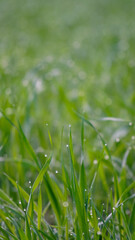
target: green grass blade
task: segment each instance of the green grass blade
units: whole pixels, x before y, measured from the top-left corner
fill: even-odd
[[[38,186],[40,182],[41,183],[42,182],[44,174],[45,174],[48,168],[52,158],[52,156],[50,156],[50,158],[46,161],[44,165],[40,171],[32,187],[32,194]]]
[[[40,186],[38,197],[38,221],[37,228],[40,229],[41,225],[42,209],[42,198],[41,185]]]

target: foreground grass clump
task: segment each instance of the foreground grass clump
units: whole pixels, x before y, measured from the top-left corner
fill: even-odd
[[[66,148],[67,151],[64,150],[64,129],[62,130],[60,147],[59,162],[57,170],[54,165],[54,148],[50,133],[48,128],[48,132],[50,143],[50,152],[48,156],[40,150],[40,154],[36,154],[25,135],[19,122],[17,128],[14,123],[2,112],[4,120],[9,122],[16,131],[22,145],[28,152],[31,160],[20,158],[10,158],[6,157],[1,158],[1,164],[5,165],[4,175],[1,180],[3,186],[6,186],[7,191],[0,189],[0,197],[1,207],[0,211],[1,223],[0,229],[1,235],[1,239],[77,239],[134,239],[135,235],[134,229],[135,211],[134,199],[135,195],[134,191],[135,185],[133,169],[128,166],[128,158],[131,162],[132,158],[130,155],[134,146],[131,141],[122,159],[113,156],[110,151],[107,144],[102,136],[92,123],[79,114],[82,121],[80,144],[80,156],[77,157],[74,153],[71,125],[69,125],[69,139]],[[89,127],[95,131],[100,142],[100,146],[99,151],[89,150],[89,158],[85,151],[87,148],[85,141],[85,128]],[[18,181],[14,174],[13,178],[10,165],[16,169],[20,173],[30,174],[30,179],[24,178],[27,183]],[[104,118],[103,121],[114,121],[123,123],[127,126],[129,136],[134,123],[129,123],[120,119],[108,118]],[[116,153],[123,145],[119,143],[120,139],[116,138],[116,143],[121,145],[116,148]],[[9,196],[11,191],[13,199]]]

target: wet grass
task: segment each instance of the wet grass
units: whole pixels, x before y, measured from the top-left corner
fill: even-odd
[[[0,239],[24,239],[28,240],[43,239],[89,240],[112,239],[135,239],[134,223],[135,219],[135,129],[134,106],[135,102],[134,81],[135,66],[134,55],[135,47],[134,43],[135,37],[133,29],[135,20],[134,7],[134,1],[127,2],[126,0],[113,1],[71,1],[65,2],[61,0],[53,1],[26,1],[6,0],[0,0],[0,27],[1,31],[0,50],[1,55],[0,60]]]

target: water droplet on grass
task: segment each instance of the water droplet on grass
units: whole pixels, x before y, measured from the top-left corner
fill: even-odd
[[[95,166],[98,162],[96,159],[95,159],[93,162]]]
[[[55,173],[58,174],[58,170],[56,170]]]
[[[132,136],[131,139],[134,140],[135,140],[135,136]]]
[[[105,143],[105,146],[107,146],[107,143]]]
[[[21,204],[21,201],[19,201],[19,204]]]
[[[43,155],[46,157],[47,157],[47,154]]]
[[[97,235],[102,235],[101,231],[99,231],[98,230]]]
[[[115,140],[117,143],[121,141],[120,140],[119,138],[115,138],[117,139]]]
[[[24,212],[26,212],[26,209],[24,209]]]
[[[133,125],[132,122],[129,122],[129,126],[132,126]]]
[[[69,146],[67,143],[66,145],[67,149]]]
[[[69,128],[71,128],[71,124],[69,124]]]
[[[65,201],[64,203],[63,201],[63,206],[66,207],[70,206],[69,205],[67,201]]]
[[[107,154],[105,157],[105,160],[108,160],[109,158],[109,156]]]
[[[29,181],[29,184],[31,184],[31,181]]]
[[[130,215],[131,214],[130,210],[127,209],[126,211],[126,215]]]
[[[42,80],[38,79],[37,78],[35,85],[36,91],[37,93],[41,93],[43,90],[43,85]]]

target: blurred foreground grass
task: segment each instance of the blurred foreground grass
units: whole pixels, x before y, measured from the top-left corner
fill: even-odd
[[[1,203],[0,216],[1,231],[3,235],[1,239],[13,239],[13,235],[18,239],[125,239],[135,239],[134,228],[135,215],[134,194],[133,190],[135,170],[134,158],[135,140],[134,118],[135,92],[134,88],[135,82],[134,78],[135,74],[135,35],[134,31],[135,13],[135,1],[118,0],[120,1],[92,0],[77,1],[47,0],[32,1],[0,0],[0,107],[1,111],[0,116],[0,186],[7,195],[0,194]],[[35,189],[31,186],[42,166],[46,170],[41,170],[45,175],[41,190],[34,195]],[[13,180],[9,180],[2,174],[5,173],[20,184],[30,195],[24,194]],[[38,201],[38,208],[34,206],[35,212],[31,210],[33,201]],[[43,207],[48,206],[46,210],[41,213],[41,194],[43,201]],[[11,196],[18,206],[20,210],[9,200],[7,196]],[[93,127],[86,119],[90,119],[96,128],[100,131],[101,135]],[[42,181],[43,176],[39,173],[37,187]],[[108,214],[116,207],[117,210],[107,219]],[[21,226],[17,225],[17,216],[21,217],[20,222]],[[124,206],[122,204],[127,198],[132,198]],[[51,155],[50,168],[46,160]],[[18,132],[9,121],[9,120],[17,126]],[[46,236],[41,232],[45,227]],[[28,141],[32,146],[35,152],[30,148]],[[19,127],[18,119],[24,132]],[[77,116],[76,112],[81,114],[81,118]],[[27,210],[22,213],[22,208]],[[31,160],[35,159],[35,165]],[[71,124],[73,139],[71,135]],[[127,188],[131,184],[131,189]],[[8,220],[4,217],[8,216]]]

